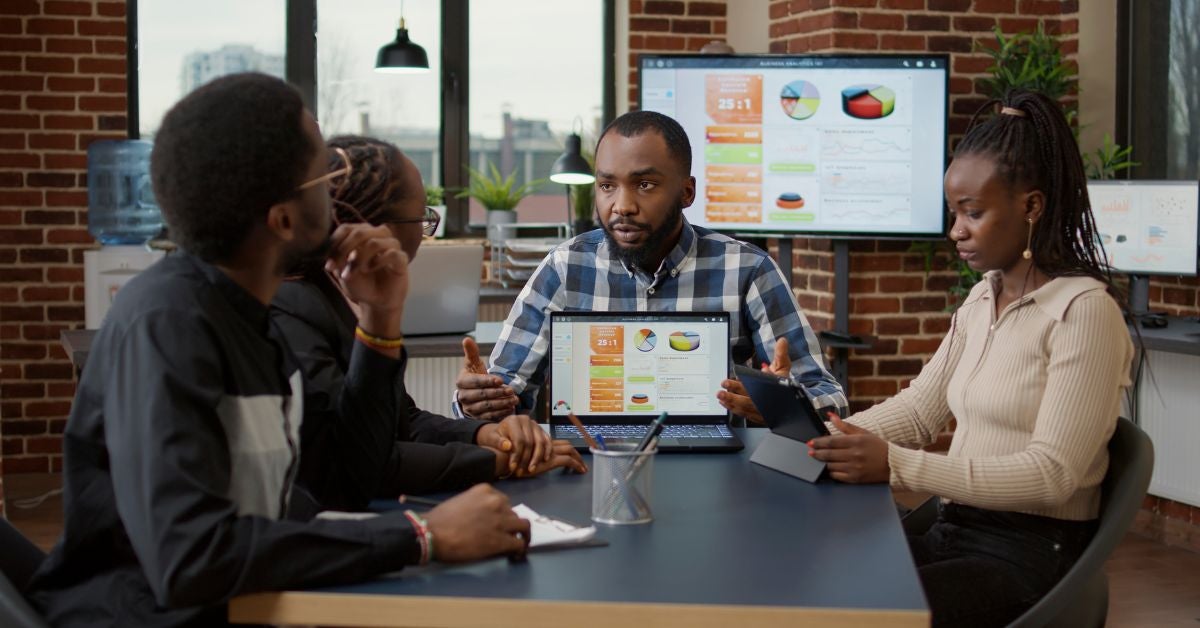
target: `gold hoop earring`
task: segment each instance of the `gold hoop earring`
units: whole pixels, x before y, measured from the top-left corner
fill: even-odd
[[[1032,235],[1033,222],[1032,218],[1027,218],[1028,228],[1027,245],[1025,249],[1022,254],[1022,257],[1027,260],[1031,259],[1032,257],[1031,245]]]

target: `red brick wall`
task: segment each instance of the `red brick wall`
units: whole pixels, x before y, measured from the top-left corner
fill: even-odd
[[[971,114],[986,100],[980,83],[990,62],[985,55],[975,52],[975,45],[990,45],[995,40],[990,30],[997,24],[1006,34],[1034,29],[1040,19],[1051,32],[1061,33],[1068,54],[1077,51],[1077,2],[1049,0],[775,0],[769,6],[769,39],[771,52],[849,51],[950,53],[951,59],[950,133],[955,138],[965,130]],[[861,410],[901,390],[934,351],[948,327],[948,289],[955,277],[944,269],[947,259],[941,254],[934,261],[933,272],[926,274],[924,256],[908,252],[909,241],[857,241],[851,244],[850,332],[878,336],[878,341],[872,350],[852,352],[849,365],[851,408]],[[833,325],[832,249],[828,240],[796,239],[794,262],[798,299],[817,330]]]
[[[727,4],[725,0],[629,0],[629,104],[631,109],[637,109],[638,55],[644,53],[674,53],[695,52],[714,39],[725,40]]]
[[[1166,311],[1171,315],[1192,316],[1200,315],[1200,277],[1156,277],[1151,280],[1149,296],[1151,310]]]
[[[61,436],[74,392],[73,370],[58,341],[61,330],[82,327],[84,318],[82,252],[94,246],[86,225],[86,146],[95,139],[126,137],[125,1],[3,0],[0,4],[0,344],[0,414],[3,434],[0,469],[5,473],[58,471],[61,467]]]

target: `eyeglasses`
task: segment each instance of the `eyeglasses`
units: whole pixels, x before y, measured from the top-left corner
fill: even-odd
[[[441,217],[437,211],[430,207],[426,206],[424,216],[420,218],[386,218],[381,220],[373,221],[366,219],[360,211],[351,204],[337,199],[331,199],[333,204],[340,208],[345,209],[352,219],[348,221],[340,220],[336,211],[333,216],[335,224],[341,224],[345,222],[353,222],[383,225],[384,224],[403,224],[422,223],[422,234],[430,237],[434,236],[440,223]]]
[[[336,189],[340,188],[347,180],[352,170],[352,164],[346,152],[341,148],[335,148],[334,151],[340,159],[343,167],[312,179],[298,186],[295,191],[303,191],[327,181],[330,187]]]
[[[441,217],[439,213],[431,207],[425,206],[425,215],[421,218],[406,218],[386,219],[381,222],[385,224],[398,224],[423,223],[422,231],[425,236],[434,236],[440,223]]]

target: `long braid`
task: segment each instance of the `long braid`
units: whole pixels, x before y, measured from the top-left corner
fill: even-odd
[[[990,157],[1010,187],[1019,185],[1044,192],[1046,203],[1042,216],[1034,226],[1030,246],[1035,266],[1048,276],[1085,275],[1104,282],[1113,296],[1124,306],[1123,296],[1114,284],[1097,231],[1088,195],[1086,174],[1074,136],[1059,104],[1043,94],[1021,90],[1010,90],[1004,98],[991,100],[978,110],[972,118],[967,134],[955,149],[955,156],[978,155]],[[1000,107],[1012,108],[1025,115],[997,114],[979,123],[982,114],[994,111]]]
[[[388,142],[363,136],[345,135],[328,139],[329,147],[342,148],[350,158],[352,170],[347,180],[336,188],[330,188],[336,221],[340,223],[369,222],[377,225],[383,216],[384,208],[400,199],[403,194],[399,178],[393,176],[401,154],[398,148]],[[330,170],[341,166],[340,161],[331,156]]]

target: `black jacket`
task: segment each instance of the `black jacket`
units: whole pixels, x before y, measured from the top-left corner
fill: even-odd
[[[402,412],[396,419],[397,428],[386,469],[374,496],[390,499],[404,493],[423,493],[454,490],[495,479],[495,454],[474,444],[475,435],[485,422],[468,419],[455,420],[419,409],[405,391],[403,379],[398,378],[394,388],[402,402]],[[284,334],[308,380],[318,393],[317,404],[326,405],[338,397],[344,385],[344,375],[349,367],[354,347],[360,345],[354,338],[356,317],[330,278],[322,271],[308,272],[304,278],[285,282],[272,302],[272,318]],[[347,508],[361,508],[366,504],[341,504]],[[405,307],[420,307],[419,303],[409,303]]]
[[[402,512],[365,521],[289,520],[289,513],[312,512],[310,501],[361,500],[389,458],[399,397],[385,394],[402,375],[401,363],[366,348],[352,352],[341,390],[315,416],[301,372],[271,322],[266,307],[213,266],[185,253],[172,254],[139,275],[118,293],[112,308],[93,343],[64,434],[64,534],[28,587],[29,597],[54,625],[107,626],[209,626],[225,624],[225,602],[238,594],[360,581],[417,562],[421,550]]]

